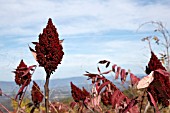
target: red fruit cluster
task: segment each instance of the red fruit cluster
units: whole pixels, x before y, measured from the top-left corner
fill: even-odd
[[[31,92],[32,100],[34,104],[35,107],[38,108],[39,108],[39,106],[43,99],[43,95],[41,91],[40,92],[40,87],[36,84],[37,83],[33,81],[32,91]]]
[[[28,71],[28,67],[27,66],[24,62],[22,59],[19,65],[15,71],[13,71],[15,74],[15,80],[16,84],[20,86],[23,85],[27,86],[30,82],[31,80],[31,76],[30,72],[26,72]],[[23,74],[28,73],[25,75]]]
[[[71,82],[70,85],[71,83],[71,90],[72,96],[75,102],[78,102],[83,101],[87,98],[85,97],[90,97],[90,93],[83,88],[83,90],[80,89]]]
[[[36,51],[37,57],[36,55],[37,59],[37,60],[40,66],[44,67],[45,70],[48,76],[50,76],[55,70],[56,68],[57,70],[58,63],[59,65],[63,57],[64,53],[62,50],[63,49],[61,44],[59,42],[59,38],[58,38],[59,36],[57,32],[57,30],[53,24],[52,21],[51,17],[48,21],[48,23],[46,27],[46,28],[43,29],[43,33],[39,35],[39,43],[36,43],[35,49]]]

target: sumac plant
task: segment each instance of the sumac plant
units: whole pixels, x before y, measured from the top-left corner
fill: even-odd
[[[159,113],[161,109],[169,106],[170,104],[170,79],[169,81],[170,74],[165,68],[153,52],[151,50],[151,57],[145,71],[147,75],[140,79],[128,70],[128,71],[115,64],[113,64],[111,69],[105,72],[101,72],[99,66],[97,67],[99,74],[93,74],[89,72],[85,71],[87,72],[84,75],[88,77],[88,81],[90,78],[92,82],[92,87],[90,92],[84,91],[80,89],[71,82],[71,91],[74,102],[70,105],[72,106],[79,105],[79,108],[82,107],[81,112],[86,112],[88,111],[83,111],[83,106],[89,110],[93,112],[109,112],[111,111],[106,110],[104,111],[101,106],[101,103],[106,106],[111,106],[112,108],[111,112],[121,113],[128,113],[126,112],[135,113],[141,113],[142,111],[144,99],[148,98],[147,99],[148,102],[149,100],[150,105],[154,107],[154,112]],[[110,73],[115,73],[114,79],[118,79],[120,75],[120,77],[122,84],[123,85],[126,81],[127,76],[130,76],[130,80],[131,82],[130,86],[135,90],[139,92],[143,92],[143,94],[141,93],[135,93],[139,95],[135,95],[131,98],[127,97],[123,92],[118,89],[114,83],[105,78],[104,74],[108,74]],[[97,63],[100,64],[104,65],[107,69],[111,63],[111,62],[106,60],[102,60]],[[146,113],[148,109],[148,106],[146,106],[142,112]]]
[[[19,104],[18,104],[20,108],[20,106],[24,96],[27,89],[27,86],[30,84],[32,75],[33,74],[36,67],[36,65],[28,66],[25,64],[23,60],[21,60],[19,66],[15,69],[16,70],[12,72],[15,73],[15,83],[20,86],[20,88],[17,94],[15,99],[18,99],[19,100]],[[19,95],[19,99],[18,97]]]
[[[31,111],[30,112],[30,113],[34,113],[35,108],[36,109],[39,109],[40,107],[40,103],[41,103],[43,99],[43,95],[39,87],[35,81],[33,81],[32,92],[31,90],[32,102],[34,103],[30,103],[29,102],[28,107],[32,107]]]
[[[147,85],[146,86],[146,90],[148,93],[148,99],[151,105],[155,107],[156,112],[160,112],[157,106],[158,105],[162,105],[162,108],[168,107],[170,104],[170,78],[169,80],[170,74],[165,68],[153,52],[151,50],[151,56],[150,60],[148,64],[148,66],[146,66],[146,73],[150,75],[150,77],[148,76],[147,75],[148,79],[146,79],[139,81],[139,83],[137,87],[139,89],[144,88],[145,84],[149,84]],[[154,79],[150,79],[150,78],[152,78]],[[147,81],[149,79],[151,80]]]
[[[113,65],[111,70],[105,72],[101,72],[99,67],[97,67],[99,74],[93,74],[89,72],[86,71],[86,74],[83,74],[88,77],[88,81],[89,80],[91,79],[92,83],[92,87],[90,92],[87,92],[87,90],[84,91],[84,87],[82,90],[80,89],[71,82],[71,90],[72,96],[74,100],[74,103],[70,104],[74,107],[75,105],[79,105],[79,109],[78,110],[82,107],[81,112],[88,112],[83,110],[84,107],[92,112],[110,112],[108,111],[104,111],[101,106],[101,103],[106,106],[112,106],[112,112],[121,113],[131,112],[132,113],[139,113],[139,110],[137,105],[136,105],[138,102],[137,97],[133,99],[128,98],[125,94],[118,89],[113,83],[104,77],[104,74],[109,74],[107,73],[115,72],[115,79],[119,79],[118,78],[120,74],[122,83],[124,83],[128,74],[130,74],[132,79],[133,85],[138,84],[136,83],[140,80],[135,75],[129,72],[126,72],[125,69],[122,69],[116,65]],[[99,60],[99,64],[106,64],[106,68],[110,65],[110,61],[104,60],[100,61]]]
[[[149,21],[151,22],[146,22],[142,24],[141,25],[139,28],[139,29],[145,25],[151,24],[151,26],[152,24],[154,28],[153,32],[154,31],[153,35],[149,36],[147,36],[144,38],[142,38],[142,41],[148,41],[149,47],[152,52],[151,42],[152,40],[161,48],[163,49],[161,50],[164,50],[159,53],[161,57],[160,58],[161,62],[165,65],[167,71],[170,72],[170,53],[169,55],[170,49],[170,36],[169,32],[166,28],[166,27],[162,22],[154,21]],[[160,34],[159,37],[155,35],[159,34],[158,33]]]
[[[46,113],[50,112],[49,111],[49,89],[48,84],[49,86],[49,80],[51,75],[57,68],[58,64],[60,64],[64,54],[62,44],[61,46],[61,41],[59,39],[59,35],[56,28],[55,27],[52,22],[52,20],[53,19],[49,18],[46,28],[43,29],[43,34],[42,32],[39,36],[39,42],[33,42],[31,43],[35,44],[35,50],[31,48],[30,49],[32,52],[36,60],[39,64],[40,67],[44,67],[44,69],[46,73],[46,81],[44,86],[45,92],[45,101]]]
[[[20,63],[14,71],[11,72],[15,73],[15,83],[20,87],[16,96],[15,99],[11,98],[11,99],[16,101],[18,105],[18,110],[17,108],[16,113],[25,113],[25,107],[30,107],[28,108],[32,107],[31,111],[29,112],[33,113],[35,109],[39,109],[40,108],[40,104],[43,100],[44,96],[45,98],[45,103],[46,113],[48,113],[50,112],[49,107],[52,107],[57,112],[56,108],[51,103],[49,106],[49,87],[48,89],[49,81],[50,77],[57,68],[58,64],[60,64],[64,54],[62,44],[63,40],[59,40],[59,35],[56,28],[55,27],[52,22],[52,20],[53,19],[49,18],[46,28],[43,29],[43,34],[42,32],[39,36],[39,42],[32,42],[35,46],[35,50],[30,47],[29,48],[33,55],[35,59],[39,64],[40,67],[44,67],[44,69],[46,73],[46,81],[44,87],[45,91],[45,95],[41,92],[40,88],[37,83],[33,81],[33,84],[31,94],[32,98],[32,102],[28,103],[27,106],[24,106],[24,109],[20,107],[23,100],[25,94],[27,90],[29,84],[31,83],[32,79],[31,79],[34,72],[37,66],[38,65],[27,66],[22,59],[20,62]],[[6,94],[1,91],[0,94],[1,96],[2,94],[8,97]],[[7,112],[9,111],[7,110],[6,110]]]

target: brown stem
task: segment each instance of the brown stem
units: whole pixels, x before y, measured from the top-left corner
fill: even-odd
[[[19,103],[19,107],[20,107],[24,97],[27,90],[28,86],[26,86],[25,90],[22,95],[21,99]]]
[[[142,109],[143,103],[145,97],[146,89],[145,89],[142,97],[140,109],[140,113],[141,113]]]
[[[148,38],[149,48],[151,52],[152,50],[151,44],[149,39]]]
[[[26,86],[25,90],[21,96],[21,99],[19,103],[19,106],[20,108],[24,97],[27,90],[28,86]],[[37,65],[36,65],[34,70],[33,71],[31,75],[33,75],[36,69]],[[28,80],[25,81],[25,82],[26,83]]]
[[[58,113],[58,112],[54,105],[49,101],[49,104],[52,108],[53,106],[53,110],[54,109],[56,113]],[[36,87],[38,86],[33,85],[35,86],[37,90],[39,90],[39,91],[39,92],[45,97],[43,93],[40,91],[39,88]],[[40,108],[40,110],[41,110],[41,109]]]
[[[48,74],[47,73],[46,79],[45,86],[44,84],[45,94],[45,103],[46,113],[49,113],[49,86],[48,88],[49,84],[49,80],[50,78]]]
[[[2,94],[8,98],[11,98],[9,99],[13,100],[17,102],[15,99],[6,94],[2,92]]]
[[[4,106],[0,103],[0,106],[5,109],[8,113],[10,113],[10,111]]]

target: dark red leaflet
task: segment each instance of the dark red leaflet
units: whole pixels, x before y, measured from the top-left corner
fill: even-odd
[[[126,79],[126,75],[127,77],[125,69],[122,69],[120,73],[121,77],[122,84],[124,84],[124,83]]]
[[[35,66],[36,68],[36,65],[31,65],[33,66],[29,66],[22,76],[23,77],[29,73],[31,69],[32,70]]]
[[[133,86],[138,83],[140,79],[137,77],[132,73],[130,73],[131,85]]]
[[[117,70],[115,74],[115,79],[118,79],[121,69],[121,67],[117,67]]]
[[[154,99],[151,93],[149,91],[148,93],[152,103],[154,106],[156,110],[156,113],[160,113],[159,109],[158,108]]]
[[[115,90],[117,91],[114,91],[111,97],[111,103],[113,108],[115,108],[116,104],[120,104],[118,103],[117,102],[118,98],[121,92],[119,90]]]
[[[117,65],[115,63],[112,67],[112,71],[115,72],[115,69]]]
[[[110,62],[106,60],[102,60],[97,63],[102,64],[104,64],[108,62]]]
[[[99,95],[100,92],[103,88],[104,87],[110,83],[110,81],[107,81],[105,82],[101,85],[97,91]]]

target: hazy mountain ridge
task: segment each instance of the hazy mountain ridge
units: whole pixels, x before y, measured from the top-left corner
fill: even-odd
[[[49,88],[52,89],[64,89],[62,90],[66,89],[70,90],[70,82],[72,82],[77,86],[81,88],[84,86],[86,89],[86,87],[90,87],[91,81],[92,80],[87,80],[88,77],[71,77],[71,78],[55,79],[51,79],[49,84]],[[19,87],[15,82],[16,81],[10,81],[8,82],[4,81],[0,81],[0,87],[2,90],[3,91],[8,93],[13,92],[14,92],[18,91]],[[120,80],[114,80],[114,77],[112,76],[106,76],[106,78],[113,82],[116,85],[120,88],[119,85],[120,87]],[[40,86],[41,90],[45,89],[44,88],[44,86],[45,80],[35,80],[38,85]],[[32,81],[31,84],[29,86],[30,90],[32,87]],[[126,82],[125,87],[127,84]]]
[[[66,98],[71,96],[71,91],[70,82],[72,82],[81,89],[83,87],[89,91],[91,91],[91,80],[86,80],[89,78],[87,77],[81,76],[83,77],[75,77],[59,79],[51,79],[49,84],[50,94],[50,98],[53,99],[59,99]],[[4,93],[11,96],[11,97],[15,97],[15,96],[19,89],[19,87],[20,86],[16,85],[15,81],[5,82],[7,81],[0,81],[0,87]],[[125,86],[127,89],[130,83],[129,78],[128,78],[124,84],[125,85],[122,85],[120,79],[116,80],[115,80],[113,76],[104,76],[116,85],[120,90],[124,90]],[[41,91],[43,91],[44,90],[44,86],[45,80],[35,80],[36,82],[40,87]],[[31,99],[31,95],[30,95],[32,87],[32,81],[27,90],[27,97]],[[9,98],[3,96],[1,97],[0,98],[0,102],[4,102],[8,100],[9,102]],[[138,76],[141,77],[141,75]]]

